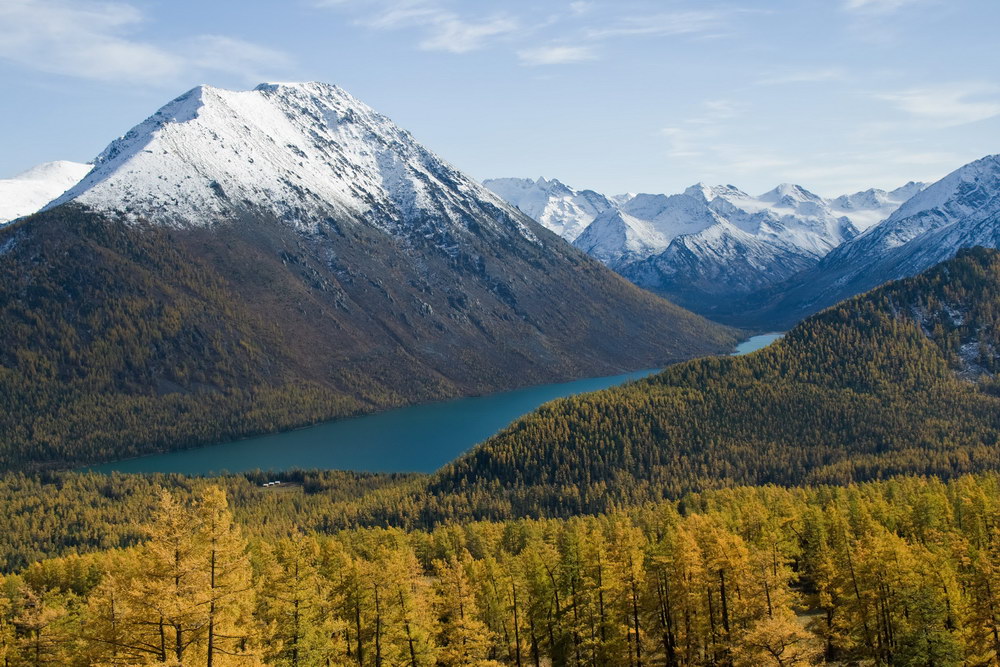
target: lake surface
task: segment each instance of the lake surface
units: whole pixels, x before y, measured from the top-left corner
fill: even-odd
[[[153,455],[94,466],[89,469],[100,472],[205,474],[254,470],[333,469],[378,472],[432,472],[478,443],[493,435],[519,417],[556,398],[603,389],[657,373],[657,368],[625,374],[531,387],[498,394],[406,407],[375,414],[329,422],[308,428],[193,449]],[[769,334],[754,337],[740,344],[734,354],[745,354],[772,343],[781,334]]]
[[[737,345],[734,356],[739,356],[747,354],[763,348],[769,345],[775,341],[783,337],[784,333],[769,333],[751,337],[747,340]]]

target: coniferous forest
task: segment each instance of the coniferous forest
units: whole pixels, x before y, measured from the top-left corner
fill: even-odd
[[[810,318],[765,350],[741,358],[708,358],[677,365],[651,379],[546,405],[432,476],[306,471],[282,473],[279,487],[261,487],[274,474],[256,473],[211,478],[54,472],[0,476],[2,579],[0,586],[0,654],[8,665],[88,664],[449,665],[994,665],[1000,658],[1000,480],[997,476],[996,319],[1000,293],[1000,253],[976,249],[913,279],[890,284]]]
[[[1000,654],[1000,524],[1000,480],[995,475],[964,476],[948,483],[926,478],[903,478],[846,487],[744,487],[687,495],[681,501],[649,504],[600,516],[443,524],[431,530],[372,528],[308,535],[295,531],[283,537],[255,538],[257,523],[236,523],[223,490],[210,484],[189,496],[162,490],[142,531],[142,545],[42,561],[0,580],[0,655],[7,665],[85,665],[186,664],[243,665],[807,665],[826,660],[840,664],[992,665]]]

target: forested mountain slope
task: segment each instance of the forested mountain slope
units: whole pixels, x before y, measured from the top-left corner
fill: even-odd
[[[1000,252],[975,248],[916,277],[890,284],[840,304],[804,321],[774,345],[749,356],[708,358],[677,365],[652,378],[615,388],[549,403],[437,473],[428,489],[445,506],[449,497],[462,498],[476,515],[564,514],[603,510],[615,505],[733,484],[844,483],[906,473],[943,475],[1000,468],[1000,404],[993,375],[1000,365]]]
[[[5,407],[0,417],[0,468],[94,461],[204,443],[407,403],[643,367],[726,349],[733,335],[633,286],[553,237],[551,249],[529,243],[500,250],[472,244],[457,258],[427,254],[421,267],[399,259],[396,246],[356,226],[304,238],[264,221],[208,230],[128,224],[69,205],[38,215],[0,233],[7,248],[0,260],[0,390]],[[544,279],[525,281],[529,265],[546,274]],[[339,248],[336,261],[324,257],[329,243]]]

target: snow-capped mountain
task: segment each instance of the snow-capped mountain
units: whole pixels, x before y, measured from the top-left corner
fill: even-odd
[[[731,350],[735,333],[639,289],[526,216],[416,142],[411,135],[334,85],[264,84],[246,92],[199,87],[174,100],[108,146],[85,178],[26,223],[0,228],[0,321],[10,324],[3,354],[16,369],[0,389],[19,410],[0,415],[0,433],[42,431],[56,413],[71,421],[60,433],[92,433],[91,456],[133,455],[150,448],[204,442],[408,403],[660,366],[678,359]],[[89,428],[93,405],[105,406],[107,428]],[[70,358],[72,367],[57,376],[36,369],[60,367]],[[45,451],[67,451],[53,439]]]
[[[505,178],[489,179],[483,182],[486,187],[536,221],[569,241],[573,241],[601,213],[615,208],[616,204],[608,198],[591,190],[575,190],[554,179],[548,180],[541,177],[536,180],[516,178]]]
[[[587,191],[587,197],[555,180],[497,179],[486,182],[494,191],[537,220],[548,221],[547,226],[637,284],[662,293],[699,312],[711,312],[716,297],[746,293],[786,279],[821,260],[828,253],[887,216],[924,185],[912,183],[890,192],[873,189],[832,199],[823,198],[795,184],[783,184],[755,198],[732,185],[709,186],[700,182],[675,195],[643,193],[606,197]],[[592,216],[595,208],[569,207],[581,201],[599,201],[603,210]],[[589,219],[589,224],[579,233],[574,230]]]
[[[93,165],[67,161],[54,161],[40,164],[9,179],[0,179],[0,224],[34,213],[75,184],[91,169]]]
[[[533,234],[493,194],[418,144],[412,136],[338,87],[320,83],[262,84],[250,91],[232,91],[202,85],[177,98],[112,144],[96,159],[93,171],[48,207],[74,201],[102,211],[117,211],[172,226],[199,226],[250,215],[265,215],[308,230],[325,218],[358,219],[381,228],[448,237],[464,229],[464,218],[477,215],[487,227],[508,226],[531,238]]]
[[[912,192],[912,196],[883,221],[833,250],[815,266],[756,297],[761,314],[752,317],[770,317],[792,321],[848,297],[872,288],[886,281],[914,275],[955,255],[960,248],[978,245],[1000,248],[1000,155],[992,155],[965,165],[932,185],[910,184],[888,195],[888,199],[899,199]]]

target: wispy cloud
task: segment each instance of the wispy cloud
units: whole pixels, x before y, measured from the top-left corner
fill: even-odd
[[[676,158],[692,158],[707,155],[716,151],[716,146],[729,121],[744,113],[743,104],[727,99],[713,99],[704,101],[698,114],[660,130],[660,135],[667,140],[667,155]]]
[[[978,83],[968,83],[921,87],[879,94],[875,97],[889,102],[916,119],[944,127],[962,125],[994,117],[1000,115],[1000,87],[992,84]]]
[[[437,16],[428,35],[420,42],[420,49],[443,51],[455,53],[465,53],[483,48],[492,38],[514,32],[518,27],[517,21],[503,17],[496,17],[481,21],[465,21],[453,15],[445,15]]]
[[[843,5],[844,9],[850,12],[876,14],[884,14],[896,11],[906,6],[926,1],[924,0],[845,0]]]
[[[838,67],[796,70],[783,70],[762,77],[756,80],[756,85],[781,85],[838,81],[845,81],[848,77],[846,71]]]
[[[123,2],[106,2],[47,0],[4,0],[0,5],[0,58],[32,69],[61,75],[123,83],[174,83],[202,72],[223,72],[246,77],[290,65],[290,58],[281,52],[222,35],[200,35],[185,39],[170,49],[136,36],[147,19],[137,7]]]
[[[289,55],[281,51],[246,41],[222,35],[201,35],[185,40],[185,50],[189,64],[198,69],[230,73],[251,81],[266,80],[275,74],[275,70],[285,71],[293,67],[293,60]]]
[[[662,13],[647,15],[626,16],[604,27],[588,29],[587,35],[594,39],[621,37],[678,35],[704,32],[717,29],[724,24],[729,14],[719,10],[693,10]]]
[[[518,55],[522,63],[528,65],[550,65],[579,63],[596,59],[597,55],[590,46],[549,46],[519,50]]]
[[[471,3],[460,4],[450,0],[311,0],[314,7],[333,9],[351,16],[355,24],[373,30],[411,30],[417,34],[416,45],[419,49],[463,54],[503,44],[524,65],[562,65],[599,59],[599,43],[618,38],[687,35],[711,35],[731,25],[733,16],[746,10],[727,7],[668,11],[639,11],[637,7],[655,8],[659,3],[647,2],[625,7],[587,0],[576,0],[560,4],[556,9],[543,3],[538,6],[515,4],[516,10],[505,9],[485,13],[457,8],[475,6]]]
[[[422,33],[417,44],[420,49],[430,51],[442,51],[459,54],[479,50],[488,46],[495,39],[511,33],[520,28],[518,21],[505,14],[497,13],[475,18],[463,16],[431,0],[320,0],[317,5],[321,7],[351,8],[358,12],[357,24],[376,30],[392,30],[415,29]]]

